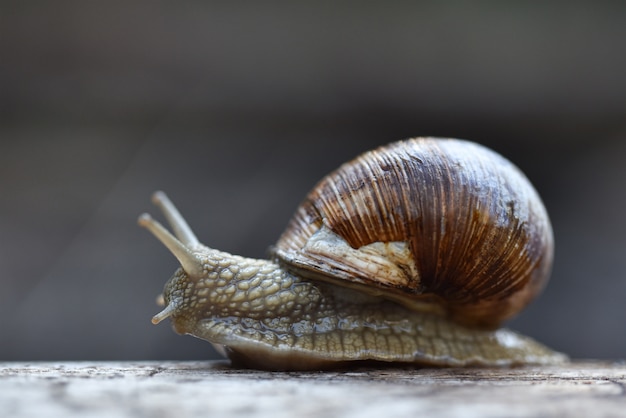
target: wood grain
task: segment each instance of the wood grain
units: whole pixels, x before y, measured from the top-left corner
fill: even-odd
[[[0,363],[0,415],[14,417],[86,417],[188,417],[193,416],[222,417],[332,417],[385,418],[405,416],[522,417],[570,416],[618,417],[626,415],[626,362],[575,362],[566,366],[533,368],[497,369],[361,369],[327,372],[267,372],[233,369],[225,362],[208,361],[204,362],[74,362],[52,363]]]

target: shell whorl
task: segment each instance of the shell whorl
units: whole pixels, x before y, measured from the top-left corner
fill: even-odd
[[[320,181],[299,207],[273,250],[275,257],[287,267],[309,276],[367,290],[411,306],[413,301],[437,304],[447,314],[462,323],[492,327],[516,314],[541,290],[549,276],[553,254],[553,237],[548,215],[537,193],[526,177],[510,162],[494,152],[472,142],[450,139],[416,138],[387,145],[366,153],[343,165]],[[312,239],[321,230],[329,230],[354,249],[366,248],[375,243],[399,243],[407,245],[411,260],[396,263],[404,280],[392,282],[385,281],[380,273],[372,275],[372,268],[342,270],[341,261],[330,254],[319,255],[309,250]]]

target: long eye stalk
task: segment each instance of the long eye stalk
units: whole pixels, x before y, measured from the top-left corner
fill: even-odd
[[[152,196],[152,203],[156,205],[162,212],[167,220],[173,231],[175,236],[184,244],[191,249],[199,243],[199,242],[186,221],[172,202],[163,191],[157,191]]]
[[[192,232],[188,225],[172,203],[163,192],[157,192],[153,197],[153,201],[163,212],[176,234],[176,237],[147,213],[142,214],[137,221],[139,225],[149,230],[157,239],[163,243],[178,260],[185,271],[190,277],[200,277],[203,271],[203,265],[200,259],[193,254],[192,249],[198,244],[198,240]]]

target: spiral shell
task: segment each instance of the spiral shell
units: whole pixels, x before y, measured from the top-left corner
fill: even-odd
[[[450,139],[416,138],[387,145],[366,153],[343,165],[320,181],[299,207],[272,251],[275,259],[287,268],[302,275],[361,290],[367,293],[395,300],[413,309],[439,312],[462,324],[495,327],[521,310],[544,286],[550,273],[553,256],[553,235],[547,212],[536,191],[521,171],[505,158],[486,148],[468,141]]]

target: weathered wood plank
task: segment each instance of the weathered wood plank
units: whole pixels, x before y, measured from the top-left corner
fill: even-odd
[[[332,417],[385,418],[405,416],[522,417],[570,416],[626,416],[626,363],[578,362],[561,367],[501,369],[361,369],[327,372],[268,372],[232,369],[224,362],[67,362],[63,363],[0,363],[0,414],[8,417],[45,416],[82,417],[184,417],[201,415],[219,417]]]

